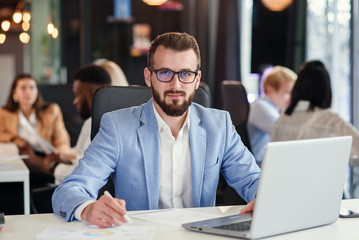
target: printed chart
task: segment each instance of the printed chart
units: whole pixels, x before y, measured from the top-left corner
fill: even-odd
[[[90,226],[85,224],[73,225],[67,225],[69,226],[64,225],[54,226],[48,228],[42,231],[36,238],[39,239],[106,239],[129,240],[151,240],[154,234],[155,230],[154,228],[143,226],[124,226],[108,228],[104,229]]]

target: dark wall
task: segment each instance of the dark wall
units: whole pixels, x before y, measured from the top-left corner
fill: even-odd
[[[75,72],[80,65],[80,29],[81,25],[80,18],[80,9],[79,0],[61,0],[61,34],[62,52],[61,50],[62,58],[62,66],[65,66],[67,69],[67,73],[68,81],[72,84],[72,78]]]
[[[295,1],[286,9],[280,12],[273,12],[264,7],[260,0],[253,0],[253,14],[252,37],[252,54],[251,71],[260,74],[267,65],[281,65],[292,69],[296,72],[298,63],[304,61],[305,38],[305,24],[306,18],[305,11],[301,11],[304,6],[305,10],[305,1]],[[294,55],[295,49],[296,47],[300,47],[299,55]],[[304,29],[297,29],[301,27]]]
[[[11,54],[15,56],[16,72],[15,74],[21,72],[23,72],[23,65],[24,67],[23,58],[23,43],[20,42],[19,37],[19,33],[17,32],[8,32],[6,35],[6,40],[4,44],[0,45],[0,54]]]
[[[76,108],[73,104],[74,97],[72,92],[72,88],[70,84],[66,85],[39,85],[39,89],[44,99],[49,102],[53,102],[59,104],[62,111],[64,122],[71,139],[71,146],[75,146],[79,134],[83,123],[83,119],[81,119],[80,115],[77,113]]]
[[[137,0],[132,0],[132,14],[133,18],[129,21],[109,21],[107,18],[113,15],[113,1],[93,0],[61,0],[62,24],[62,35],[63,65],[67,67],[68,71],[68,79],[72,83],[72,77],[77,68],[84,64],[88,64],[99,58],[106,58],[115,62],[120,65],[128,79],[129,84],[144,85],[143,70],[146,66],[146,56],[134,57],[130,56],[130,48],[133,42],[132,35],[132,28],[134,24],[141,23],[148,23],[151,27],[151,40],[153,40],[156,36],[165,32],[172,31],[186,32],[194,35],[198,40],[202,53],[202,58],[206,55],[206,16],[206,0],[192,1],[194,0],[186,0],[182,1],[184,7],[182,11],[164,11],[155,6],[149,6],[141,1]],[[206,68],[206,61],[202,59],[202,71]],[[206,75],[204,71],[203,78]]]

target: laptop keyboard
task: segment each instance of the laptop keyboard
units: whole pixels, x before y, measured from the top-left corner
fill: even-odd
[[[246,231],[250,229],[251,223],[253,221],[250,220],[246,221],[235,223],[223,225],[212,227],[218,229],[222,229],[236,231]]]

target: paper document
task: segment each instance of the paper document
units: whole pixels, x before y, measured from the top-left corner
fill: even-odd
[[[91,226],[83,224],[70,224],[72,223],[66,225],[52,226],[44,230],[38,235],[37,234],[36,239],[94,239],[105,239],[138,240],[152,240],[155,230],[155,229],[151,227],[141,226],[123,226],[108,228],[91,227]]]
[[[179,227],[184,223],[185,223],[204,220],[214,218],[219,216],[215,215],[214,215],[196,212],[197,211],[191,211],[187,209],[163,209],[165,210],[151,211],[143,213],[140,213],[128,214],[132,217],[143,220],[152,222],[159,223],[170,226]]]

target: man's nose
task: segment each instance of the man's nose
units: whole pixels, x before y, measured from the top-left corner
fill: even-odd
[[[179,73],[175,73],[171,82],[171,85],[176,87],[180,87],[181,85],[181,83],[179,77]]]

